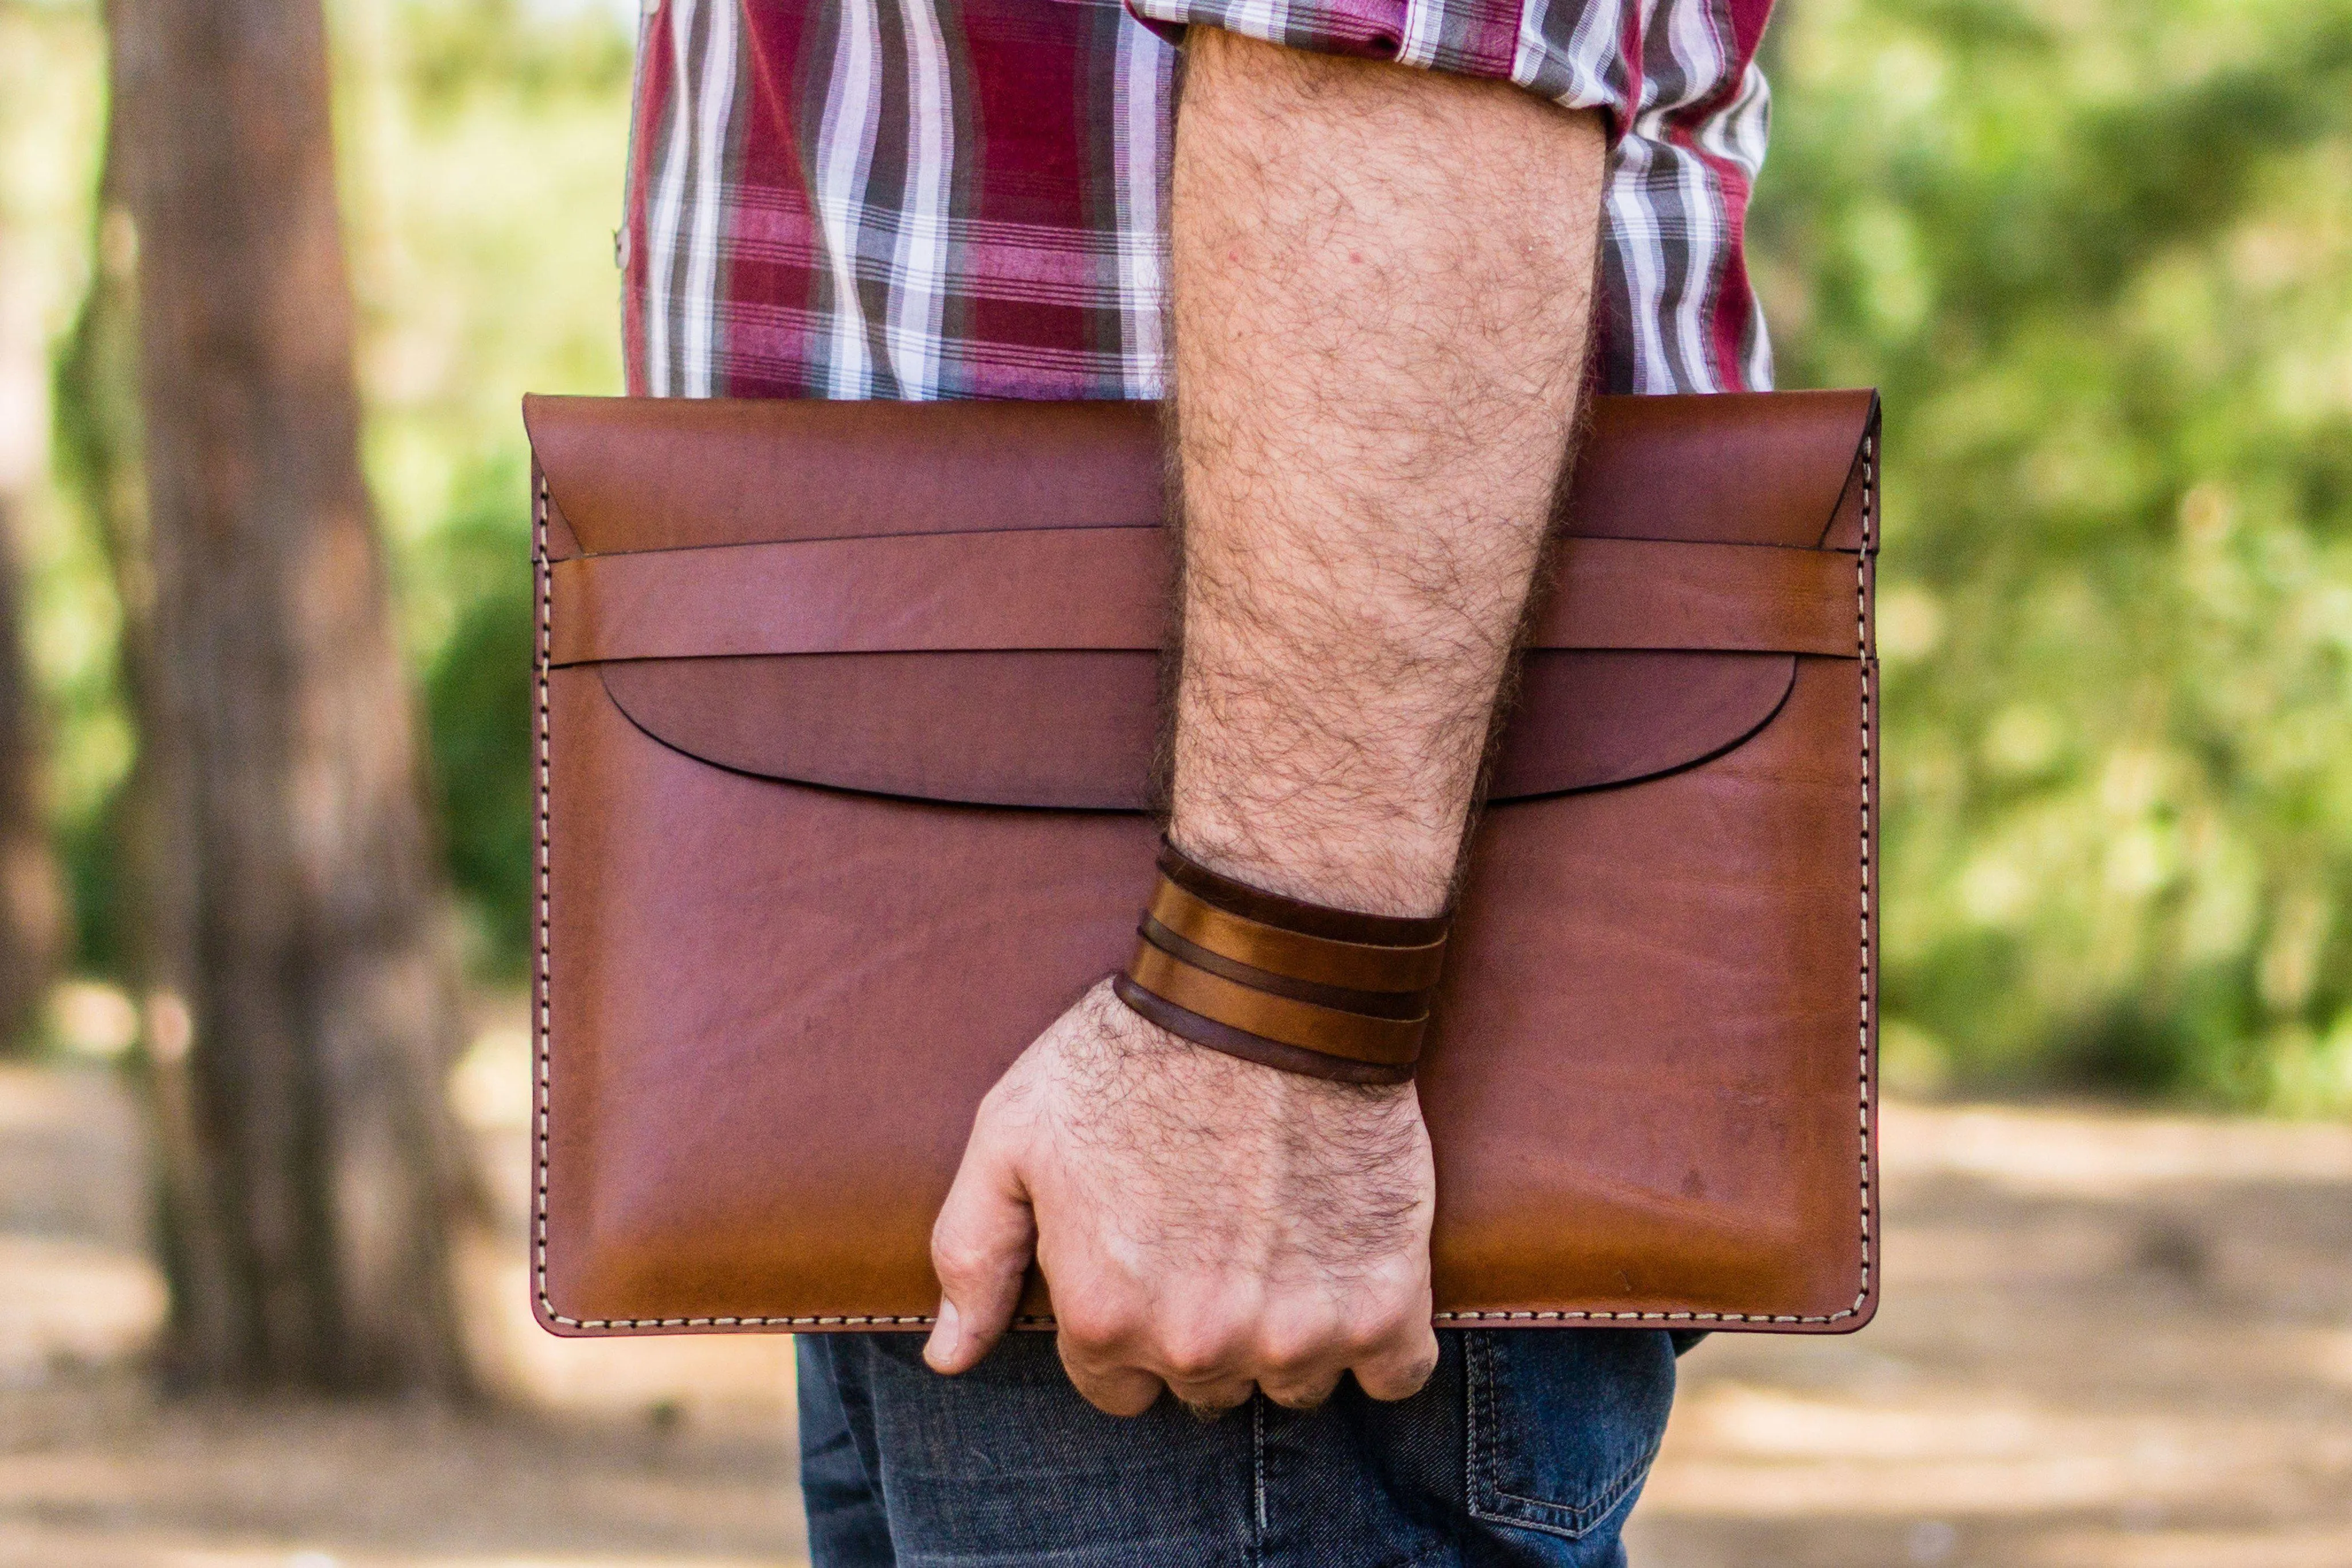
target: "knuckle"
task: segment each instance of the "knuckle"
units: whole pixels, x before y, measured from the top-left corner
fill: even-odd
[[[1426,1385],[1436,1369],[1437,1358],[1434,1354],[1416,1354],[1358,1371],[1358,1380],[1369,1396],[1384,1401],[1401,1400],[1417,1393]]]
[[[1189,1383],[1208,1381],[1221,1369],[1222,1358],[1210,1347],[1188,1342],[1160,1346],[1153,1358],[1172,1380]]]
[[[1433,1374],[1440,1360],[1437,1347],[1433,1343],[1425,1346],[1415,1344],[1409,1353],[1398,1358],[1399,1374],[1416,1386]]]
[[[1235,1337],[1224,1322],[1197,1317],[1163,1327],[1156,1337],[1155,1358],[1164,1365],[1172,1378],[1185,1382],[1209,1381],[1232,1361]]]
[[[1084,1304],[1069,1308],[1056,1307],[1055,1320],[1059,1334],[1065,1344],[1092,1356],[1100,1354],[1131,1338],[1131,1322],[1128,1314],[1117,1308],[1100,1304]]]
[[[1162,1385],[1158,1379],[1133,1368],[1093,1358],[1065,1343],[1060,1348],[1062,1363],[1073,1386],[1087,1403],[1108,1415],[1125,1416],[1139,1415],[1155,1402]]]
[[[943,1281],[956,1282],[974,1281],[988,1273],[994,1260],[989,1249],[962,1236],[948,1233],[934,1235],[930,1253],[933,1269]]]
[[[1143,1387],[1122,1382],[1104,1382],[1089,1386],[1082,1386],[1080,1392],[1087,1402],[1105,1414],[1119,1418],[1131,1418],[1141,1415],[1156,1402],[1159,1391],[1158,1385]]]
[[[1353,1316],[1343,1332],[1343,1340],[1349,1352],[1360,1354],[1387,1350],[1399,1350],[1423,1341],[1433,1347],[1434,1337],[1425,1312],[1418,1303],[1400,1303]]]
[[[1320,1319],[1310,1322],[1273,1326],[1261,1336],[1255,1357],[1259,1364],[1276,1375],[1299,1374],[1328,1362],[1349,1346],[1349,1337],[1337,1320]]]
[[[1014,1092],[1008,1088],[1008,1079],[1001,1078],[982,1094],[974,1115],[975,1126],[992,1131],[992,1125],[1003,1118],[1011,1101],[1016,1097]]]

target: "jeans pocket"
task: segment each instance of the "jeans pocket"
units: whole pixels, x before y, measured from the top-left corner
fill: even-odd
[[[1467,1494],[1474,1517],[1580,1540],[1622,1515],[1645,1479],[1664,1434],[1675,1388],[1675,1354],[1667,1334],[1658,1331],[1582,1329],[1471,1330],[1465,1337],[1467,1424]]]

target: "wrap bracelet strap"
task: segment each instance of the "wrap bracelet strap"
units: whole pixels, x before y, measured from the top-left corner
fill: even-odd
[[[1410,1080],[1422,1046],[1444,957],[1448,919],[1371,915],[1304,903],[1225,878],[1163,843],[1158,886],[1139,929],[1136,955],[1113,990],[1131,1009],[1182,1039],[1268,1066],[1339,1082],[1391,1084]]]

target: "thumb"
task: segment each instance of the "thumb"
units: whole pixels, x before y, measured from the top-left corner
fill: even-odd
[[[944,1293],[936,1325],[924,1351],[927,1363],[940,1374],[960,1374],[976,1364],[1010,1327],[1035,1243],[1035,1221],[1026,1193],[1003,1148],[996,1140],[974,1137],[933,1228],[930,1256]]]

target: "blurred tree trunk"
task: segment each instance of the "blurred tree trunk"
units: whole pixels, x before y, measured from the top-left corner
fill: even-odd
[[[136,936],[163,1141],[174,1307],[172,1370],[199,1384],[454,1391],[462,1385],[446,1234],[460,1186],[458,1148],[440,1092],[458,1026],[454,957],[422,797],[411,703],[389,612],[385,564],[360,466],[351,298],[336,202],[325,30],[320,0],[111,0],[113,113],[109,183],[133,236],[146,503],[139,538],[119,541],[139,732]]]
[[[29,1034],[60,956],[65,925],[62,886],[45,820],[41,724],[25,644],[22,530],[26,500],[46,461],[42,414],[46,351],[37,295],[8,284],[16,261],[5,206],[0,204],[0,1051],[6,1051]]]

